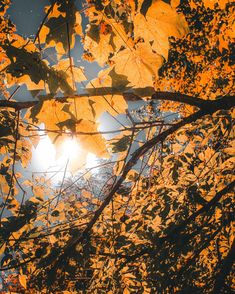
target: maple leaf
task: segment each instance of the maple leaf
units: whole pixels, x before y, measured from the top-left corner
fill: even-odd
[[[46,7],[45,11],[49,11],[48,19],[41,29],[39,33],[38,40],[39,43],[46,43],[46,47],[55,47],[58,53],[62,54],[66,53],[69,49],[74,47],[75,43],[75,33],[81,36],[83,35],[82,30],[82,18],[80,14],[77,10],[75,5],[74,0],[69,0],[67,1],[55,1],[52,5],[50,9],[50,7]]]
[[[111,18],[104,13],[101,17],[94,7],[90,7],[87,12],[87,14],[90,20],[91,24],[88,25],[84,41],[84,49],[91,53],[97,62],[102,66],[108,62],[109,58],[113,53],[118,51],[122,47],[133,47],[133,42],[130,32],[127,33],[127,29],[125,26],[127,23],[123,23],[119,22],[115,17]],[[131,23],[127,24],[129,29],[131,30]]]
[[[135,50],[128,49],[128,48],[121,51],[116,55],[112,59],[115,64],[114,68],[117,74],[123,75],[125,74],[131,86],[143,88],[149,86],[153,86],[156,78],[158,75],[158,71],[160,67],[161,67],[163,63],[163,59],[160,55],[153,52],[151,47],[149,43],[139,43],[135,46]]]
[[[5,48],[6,53],[11,61],[11,63],[7,65],[6,80],[7,78],[7,86],[10,87],[16,84],[25,84],[29,90],[39,90],[46,89],[50,93],[55,93],[59,88],[65,93],[71,96],[74,92],[70,85],[71,81],[71,76],[61,70],[57,71],[52,67],[48,66],[48,61],[42,60],[38,50],[36,46],[21,37],[16,38],[18,39],[12,41],[11,45],[7,46],[4,45],[3,48]],[[78,80],[83,79],[82,74],[77,72],[77,69],[74,68],[75,78],[79,77]],[[59,70],[63,62],[56,67],[59,68]]]
[[[27,289],[27,276],[25,275],[19,275],[19,281],[23,288],[26,289]]]
[[[1,214],[0,251],[3,255],[1,263],[6,274],[2,277],[10,292],[23,292],[22,287],[31,293],[64,290],[73,293],[81,292],[98,293],[103,289],[108,293],[131,292],[146,293],[165,293],[170,289],[174,292],[190,291],[219,293],[233,288],[232,269],[235,244],[233,233],[234,207],[234,133],[232,129],[234,116],[234,88],[232,58],[232,44],[234,20],[234,8],[231,1],[215,0],[189,1],[113,0],[88,0],[82,9],[90,25],[85,32],[84,42],[87,56],[94,55],[99,63],[105,65],[96,78],[86,84],[87,96],[75,94],[75,83],[85,81],[83,68],[74,67],[74,61],[69,52],[74,45],[74,36],[82,32],[81,15],[76,13],[74,1],[51,1],[52,5],[46,12],[48,17],[39,33],[37,46],[19,37],[7,35],[8,31],[4,5],[8,5],[10,1],[2,0],[0,39],[1,83],[7,78],[10,86],[17,82],[24,83],[30,89],[44,87],[51,95],[39,96],[39,101],[27,101],[23,104],[5,97],[0,101],[1,107],[12,107],[0,112],[1,137],[0,148],[2,158],[0,169]],[[43,176],[25,180],[17,170],[19,160],[26,167],[30,158],[30,147],[38,126],[43,127],[58,149],[66,138],[72,139],[81,146],[80,160],[72,160],[67,164],[62,183],[57,191]],[[99,118],[105,111],[114,116],[125,113],[131,124],[121,120],[122,127],[115,130],[118,135],[110,140],[108,146],[99,129]],[[101,157],[108,157],[111,152],[119,152],[111,157],[116,163],[105,161],[97,167],[99,172],[79,173],[71,179],[65,179],[67,168],[76,172],[86,161],[87,152],[91,152]],[[39,51],[51,46],[56,47],[58,64],[42,62]],[[125,101],[126,90],[141,93],[150,100],[138,102],[133,110]],[[188,30],[183,15],[176,11],[177,5],[189,22],[190,34],[186,35]],[[24,117],[21,106],[32,107]],[[28,201],[24,200],[29,189],[32,194]],[[169,36],[177,37],[171,43],[169,48]],[[58,98],[60,89],[66,97]],[[151,96],[154,87],[159,91]],[[68,51],[68,57],[61,56]]]
[[[72,62],[73,64],[73,60],[68,58],[65,59],[62,59],[55,65],[52,67],[59,73],[65,76],[65,79],[70,87],[73,88],[74,88],[75,83],[78,83],[86,80],[86,75],[85,77],[84,71],[82,67],[77,67],[70,63]]]
[[[133,20],[134,28],[134,34],[135,38],[143,38],[146,43],[150,42],[153,50],[164,57],[167,61],[168,58],[169,44],[169,37],[173,36],[176,37],[181,37],[188,32],[188,28],[187,24],[183,15],[176,12],[176,10],[166,3],[162,1],[153,1],[152,5],[147,10],[146,16],[140,13],[137,13]]]
[[[113,49],[111,45],[110,44],[110,37],[112,37],[108,34],[106,35],[102,35],[99,41],[99,42],[94,41],[93,39],[88,36],[85,38],[84,45],[84,49],[89,51],[95,59],[95,61],[99,63],[102,67],[106,63],[111,52],[113,52]]]

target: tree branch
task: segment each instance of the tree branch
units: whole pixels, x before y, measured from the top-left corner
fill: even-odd
[[[34,39],[33,43],[35,43],[38,38],[39,42],[40,44],[40,40],[39,35],[43,26],[45,23],[49,15],[52,11],[55,4],[55,3],[56,2],[52,3],[46,14],[43,19],[35,36]]]
[[[235,106],[235,96],[226,96],[222,98],[218,98],[217,100],[206,100],[199,98],[179,93],[166,92],[162,92],[160,91],[158,92],[157,92],[152,95],[152,99],[156,100],[160,100],[171,101],[182,103],[197,107],[205,110],[209,113],[214,112],[217,110],[223,110],[221,109],[227,110]]]
[[[4,107],[9,108],[7,107],[12,108],[16,110],[20,110],[29,108],[34,106],[38,104],[40,102],[38,101],[32,101],[20,102],[5,100],[0,100],[0,108],[6,108]]]
[[[197,107],[203,110],[208,114],[213,113],[218,110],[228,110],[233,107],[235,107],[235,96],[226,96],[222,98],[215,100],[205,100],[184,94],[167,92],[157,92],[152,95],[152,99],[157,100],[162,100],[173,101],[186,104]],[[68,99],[74,98],[78,99],[84,97],[96,97],[104,95],[122,95],[128,101],[138,101],[142,98],[136,94],[132,92],[124,92],[131,88],[125,88],[124,91],[116,90],[110,90],[113,88],[98,88],[96,89],[87,89],[88,92],[77,95],[66,96],[53,98],[50,97],[43,100],[44,101],[53,99],[60,102],[64,102]],[[19,110],[37,105],[40,101],[31,101],[19,102],[0,100],[0,107],[11,107],[17,110]],[[141,93],[143,97],[150,96],[142,93],[145,89],[137,88],[137,92]],[[147,87],[147,94],[149,90]]]
[[[195,106],[201,109],[205,106],[207,100],[205,100],[191,96],[179,93],[168,92],[164,92],[160,91],[153,94],[152,97],[153,100],[159,100],[172,101],[187,104],[193,106]]]
[[[235,237],[232,244],[232,245],[226,257],[223,259],[220,271],[217,274],[215,280],[214,288],[212,292],[214,294],[222,293],[221,292],[225,284],[225,280],[226,278],[230,272],[235,261]]]
[[[171,236],[179,234],[185,227],[187,225],[192,221],[195,220],[196,217],[203,213],[208,211],[213,208],[215,208],[216,205],[224,195],[231,191],[235,186],[235,180],[228,185],[217,193],[216,194],[213,198],[202,207],[190,216],[184,221],[179,225],[176,227],[169,233],[168,238]]]

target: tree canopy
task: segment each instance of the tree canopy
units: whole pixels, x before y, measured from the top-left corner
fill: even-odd
[[[44,17],[33,39],[20,36],[7,13],[11,0],[0,0],[0,79],[1,89],[0,112],[0,148],[1,156],[0,179],[0,249],[2,293],[185,293],[235,293],[235,237],[234,233],[235,207],[234,191],[235,183],[235,147],[234,132],[235,104],[234,71],[235,6],[230,0],[65,0],[51,0],[45,11]],[[30,163],[33,148],[39,143],[42,133],[50,138],[59,154],[64,141],[71,137],[81,148],[81,157],[66,165],[63,178],[58,188],[53,185],[47,175],[28,175],[25,171]],[[119,125],[115,130],[100,130],[100,117],[104,112]],[[88,63],[99,65],[100,71],[95,79],[89,79]],[[17,91],[25,85],[32,99],[15,99]],[[87,154],[92,153],[99,159],[96,166],[86,168]],[[75,173],[74,178],[66,179],[66,170],[71,168]],[[78,49],[84,52],[79,63],[74,53]],[[129,107],[134,101],[136,108]]]

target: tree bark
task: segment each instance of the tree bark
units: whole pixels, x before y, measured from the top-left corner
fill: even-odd
[[[214,294],[219,294],[225,285],[225,280],[226,278],[229,274],[235,261],[235,237],[229,251],[226,257],[223,259],[220,271],[217,274],[215,280],[214,288],[212,292]]]
[[[16,110],[20,110],[30,108],[38,104],[40,102],[38,101],[32,101],[20,102],[5,100],[0,100],[0,108],[12,108]]]
[[[235,106],[235,96],[226,96],[222,98],[218,98],[217,100],[204,100],[200,98],[178,93],[166,92],[155,92],[152,96],[152,100],[170,101],[182,103],[197,107],[206,111],[207,115],[218,110],[228,110]],[[70,98],[74,98],[78,99],[82,97],[97,97],[107,95],[121,95],[128,101],[138,101],[142,100],[140,96],[132,92],[119,91],[111,90],[111,88],[99,88],[95,89],[87,89],[89,92],[77,95],[67,96],[52,98],[45,98],[45,100],[49,100],[53,99],[57,101],[63,102]],[[0,100],[0,107],[10,107],[19,110],[29,108],[38,104],[40,101],[29,101],[21,102],[4,100]],[[150,95],[143,95],[143,91],[146,89],[137,89],[143,98]],[[147,94],[149,90],[147,87]]]

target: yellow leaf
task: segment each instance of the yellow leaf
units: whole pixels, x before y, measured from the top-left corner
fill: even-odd
[[[32,181],[28,180],[25,180],[22,184],[22,185],[29,186],[33,186],[33,185]]]
[[[63,211],[65,208],[65,206],[63,202],[61,202],[56,206],[56,210],[61,211]]]
[[[135,50],[131,50],[128,48],[121,51],[112,58],[112,59],[115,64],[115,70],[117,74],[121,74],[127,76],[127,80],[129,81],[131,86],[143,88],[142,87],[154,86],[155,79],[158,75],[158,71],[160,67],[161,67],[163,63],[163,59],[160,55],[153,52],[151,47],[149,43],[138,43]]]
[[[19,281],[21,285],[22,285],[24,289],[27,289],[27,276],[25,275],[19,275]]]
[[[34,186],[33,189],[34,196],[42,199],[44,196],[44,192],[45,194],[44,188],[39,186]]]
[[[180,1],[181,0],[171,0],[171,4],[170,2],[171,6],[171,7],[176,8],[178,5],[179,7]]]
[[[46,38],[50,31],[50,30],[47,26],[43,26],[40,31],[39,36],[40,43],[44,43],[46,42]]]
[[[203,0],[204,6],[207,8],[214,9],[214,6],[216,2],[219,2],[216,0]]]
[[[135,279],[136,278],[133,274],[129,273],[125,273],[124,276],[126,278],[130,278]]]
[[[6,243],[5,242],[2,246],[1,244],[0,251],[0,255],[4,253],[6,247]]]
[[[226,41],[222,35],[220,35],[218,36],[219,40],[219,51],[222,53],[223,48],[228,50],[229,49],[228,45],[229,45],[227,41]]]
[[[8,74],[6,75],[7,81],[7,86],[10,87],[15,85],[16,84],[20,84],[18,85],[25,84],[26,84],[28,90],[40,90],[44,89],[44,84],[43,80],[39,81],[37,84],[32,81],[29,75],[24,75],[20,77],[15,77],[10,74]]]
[[[98,133],[93,135],[91,134],[97,132],[97,128],[96,124],[90,121],[84,120],[83,120],[77,124],[76,129],[77,132],[86,132],[89,134],[79,136],[79,142],[84,150],[87,150],[92,153],[98,156],[99,157],[108,157],[109,155],[107,151],[105,141],[103,137]]]
[[[72,65],[72,69],[71,67],[70,60],[69,58],[65,59],[61,59],[57,64],[52,67],[58,71],[61,71],[67,75],[67,77],[66,79],[71,88],[73,88],[74,84],[74,82],[79,82],[87,80],[84,74],[83,69],[82,67],[76,67]]]
[[[6,194],[7,194],[9,190],[9,186],[7,182],[5,177],[2,175],[0,175],[0,187],[2,191]]]
[[[177,143],[175,144],[173,144],[172,148],[173,146],[173,151],[174,153],[178,153],[182,148],[182,145]]]
[[[28,164],[31,159],[32,155],[31,150],[32,146],[30,142],[26,140],[22,140],[18,142],[17,147],[17,151],[20,155],[20,160],[23,168],[26,168]]]
[[[82,27],[82,19],[81,14],[77,11],[75,15],[76,19],[74,29],[76,34],[81,35],[79,36],[83,36]]]
[[[110,44],[110,39],[111,35],[110,34],[104,35],[104,33],[101,37],[99,42],[98,43],[88,36],[86,36],[84,44],[84,49],[89,51],[95,59],[95,61],[99,63],[102,66],[104,66],[108,59],[110,53],[113,52],[113,49],[111,45]]]
[[[53,235],[50,235],[49,238],[50,243],[53,244],[57,242],[57,238]]]
[[[224,148],[223,151],[228,154],[234,156],[235,154],[235,148],[231,147],[232,148]]]
[[[123,292],[123,294],[129,294],[131,292],[127,289],[129,288],[125,288]]]
[[[177,13],[175,9],[168,4],[163,1],[154,1],[152,5],[149,8],[145,17],[140,13],[136,14],[134,21],[134,33],[136,38],[144,38],[145,42],[153,42],[152,45],[153,50],[164,57],[166,59],[168,58],[169,44],[169,40],[168,40],[170,36],[181,37],[188,32],[187,24],[183,15]]]
[[[115,46],[115,51],[118,52],[118,51],[122,46],[124,47],[133,48],[134,44],[134,42],[133,41],[129,34],[128,36],[123,25],[121,22],[117,22],[116,20],[111,18],[107,18],[104,13],[104,19],[112,28],[114,35],[112,38],[112,40]]]
[[[101,108],[105,109],[108,112],[112,115],[115,116],[119,114],[124,113],[127,108],[127,104],[125,100],[122,95],[108,95],[100,97],[100,101],[99,101]]]
[[[58,18],[60,16],[65,17],[66,15],[66,13],[65,12],[61,12],[59,9],[59,7],[62,5],[55,3],[51,12],[49,15],[49,18]]]
[[[54,132],[49,132],[48,134],[51,140],[54,141],[58,136],[58,132],[61,130],[58,124],[70,118],[69,114],[63,111],[63,107],[66,105],[63,103],[61,103],[53,99],[52,100],[48,100],[44,101],[40,110],[36,117],[39,121],[40,123],[44,123],[46,129],[53,131]],[[31,112],[30,110],[29,115]],[[33,108],[32,111],[34,110]]]
[[[122,172],[125,162],[123,161],[119,161],[119,163],[118,161],[114,167],[114,172],[117,176],[118,175]]]

